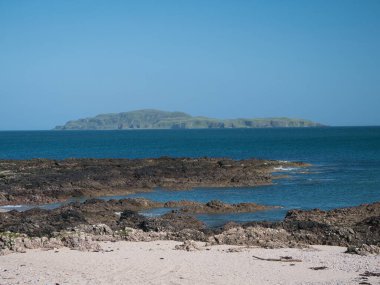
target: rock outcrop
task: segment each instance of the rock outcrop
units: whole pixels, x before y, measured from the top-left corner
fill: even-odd
[[[200,246],[195,242],[191,240],[185,240],[182,244],[178,245],[175,246],[175,249],[178,250],[193,251],[197,251],[201,250]]]
[[[184,213],[197,214],[210,214],[233,213],[240,213],[261,211],[275,208],[277,207],[261,205],[254,203],[249,203],[227,204],[222,202],[218,200],[213,200],[206,203],[202,203],[190,201],[184,201],[166,202],[163,207],[172,208],[181,208],[180,211]]]
[[[103,200],[91,199],[81,203],[77,202],[62,206],[58,208],[50,210],[35,208],[22,212],[14,211],[0,213],[0,232],[8,231],[26,234],[30,236],[50,236],[54,232],[64,230],[70,227],[75,227],[79,225],[89,225],[102,223],[114,230],[127,227],[141,229],[145,231],[166,231],[177,232],[183,229],[205,229],[205,225],[193,216],[193,214],[204,213],[219,213],[252,212],[267,209],[271,207],[258,205],[254,203],[230,204],[223,203],[219,201],[212,201],[207,203],[203,203],[188,201],[183,201],[162,203],[140,198],[133,198],[118,200]],[[138,213],[139,211],[161,207],[178,208],[156,218],[148,218]]]
[[[101,250],[97,241],[114,241],[118,240],[137,241],[167,240],[186,241],[192,240],[205,242],[210,245],[217,244],[223,244],[249,246],[257,246],[270,248],[287,247],[304,247],[315,244],[346,246],[349,253],[364,254],[379,254],[380,242],[379,234],[380,230],[378,213],[380,209],[380,203],[376,203],[329,211],[314,210],[308,211],[290,211],[283,222],[255,222],[243,224],[229,223],[222,228],[210,229],[192,215],[177,210],[158,217],[149,218],[141,215],[134,211],[126,209],[118,215],[113,212],[114,208],[110,207],[107,211],[103,211],[95,201],[91,201],[82,208],[76,204],[53,210],[33,210],[21,213],[14,211],[6,213],[0,213],[0,254],[5,254],[11,252],[22,252],[30,248],[56,248],[64,246],[80,250]],[[190,249],[191,245],[187,241],[180,249]],[[121,202],[120,204],[136,206],[136,202]],[[149,205],[147,200],[144,204],[141,200],[138,204]],[[97,214],[95,208],[101,209]],[[112,200],[111,204],[119,204]],[[102,208],[108,207],[106,202]],[[112,218],[103,218],[110,215]]]
[[[308,166],[305,163],[250,159],[240,160],[209,158],[175,158],[164,157],[151,159],[79,159],[55,160],[39,159],[22,161],[14,160],[0,160],[1,173],[0,178],[0,205],[31,204],[42,204],[63,201],[70,198],[81,197],[93,197],[107,195],[129,194],[139,192],[150,191],[156,187],[161,187],[174,190],[182,190],[197,187],[232,187],[266,185],[272,182],[272,173],[276,167],[297,167]]]

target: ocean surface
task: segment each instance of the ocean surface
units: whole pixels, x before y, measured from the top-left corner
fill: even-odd
[[[256,220],[281,220],[289,209],[310,209],[315,208],[330,209],[380,201],[380,127],[330,127],[320,128],[237,129],[169,130],[96,131],[0,131],[0,159],[20,159],[43,158],[57,159],[90,157],[103,158],[140,158],[165,156],[186,157],[227,157],[236,159],[257,158],[308,162],[313,165],[306,169],[284,169],[281,174],[288,173],[290,178],[275,180],[275,185],[255,187],[235,188],[198,188],[188,191],[168,191],[164,189],[157,189],[153,192],[131,195],[127,197],[143,197],[158,201],[179,200],[185,199],[206,202],[216,198],[228,203],[255,202],[260,204],[281,206],[281,209],[253,213],[213,215],[197,215],[210,226],[216,226],[229,221],[242,222]],[[143,213],[147,215],[158,215],[168,210],[157,209]],[[114,198],[125,198],[118,195]]]

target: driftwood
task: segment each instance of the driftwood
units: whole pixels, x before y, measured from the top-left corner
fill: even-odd
[[[294,259],[290,256],[281,256],[281,257],[277,259],[278,258],[263,258],[256,256],[252,256],[255,258],[260,260],[269,261],[287,262],[302,262],[302,260],[298,259]]]
[[[308,269],[317,270],[324,270],[328,268],[329,267],[324,266],[321,266],[317,267],[311,267]]]
[[[374,272],[366,271],[362,274],[358,274],[361,276],[366,277],[380,277],[380,272]]]

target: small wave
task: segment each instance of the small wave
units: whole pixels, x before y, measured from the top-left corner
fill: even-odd
[[[297,169],[295,168],[289,167],[285,167],[279,166],[281,167],[274,167],[274,170],[285,171],[291,171]]]
[[[6,206],[1,206],[0,208],[20,208],[25,206],[23,205],[4,205]]]
[[[310,178],[306,180],[311,181],[313,181],[317,183],[321,182],[336,181],[336,179],[332,178]]]

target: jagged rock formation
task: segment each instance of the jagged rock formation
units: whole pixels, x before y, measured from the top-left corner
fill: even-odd
[[[96,241],[114,241],[118,240],[137,241],[168,240],[185,241],[183,245],[177,248],[187,250],[197,250],[189,240],[206,242],[208,245],[219,244],[250,246],[258,246],[270,248],[287,247],[304,247],[315,244],[335,245],[348,247],[348,253],[362,254],[380,254],[380,229],[379,224],[380,202],[376,203],[329,211],[323,211],[317,210],[290,212],[283,222],[235,224],[231,223],[221,228],[209,229],[193,216],[175,211],[159,217],[150,218],[139,215],[136,211],[128,210],[128,206],[134,208],[136,203],[130,201],[118,205],[113,202],[109,205],[101,202],[101,208],[96,201],[85,204],[75,204],[49,211],[30,211],[26,213],[18,213],[14,211],[7,213],[0,213],[0,255],[12,252],[23,252],[27,249],[36,248],[55,248],[66,246],[74,249],[98,251],[102,249]],[[112,212],[116,209],[125,209],[119,216]],[[137,204],[144,205],[143,201],[138,201]],[[99,212],[94,211],[99,208]]]
[[[90,118],[69,121],[65,125],[55,127],[54,130],[112,130],[135,129],[189,129],[212,128],[262,128],[285,127],[319,127],[323,125],[303,119],[292,119],[283,117],[277,118],[268,118],[246,119],[242,118],[236,119],[219,119],[204,117],[194,117],[188,114],[181,112],[168,112],[156,110],[140,110],[121,113],[103,114]]]
[[[81,203],[77,202],[68,204],[58,208],[50,210],[35,208],[23,212],[15,211],[0,213],[0,232],[4,232],[8,231],[26,234],[30,236],[51,236],[54,232],[63,230],[83,224],[89,225],[94,224],[105,224],[114,230],[123,229],[126,227],[139,228],[148,231],[177,231],[185,228],[190,229],[201,229],[206,228],[204,224],[193,217],[192,214],[199,213],[223,213],[246,212],[253,212],[267,209],[272,207],[259,205],[252,203],[230,204],[223,203],[219,201],[211,201],[207,203],[203,203],[188,201],[183,201],[162,203],[140,198],[130,199],[112,200],[107,201],[95,199],[91,199]],[[163,207],[170,208],[174,207],[178,209],[161,216],[159,219],[149,219],[137,213],[139,211]]]

